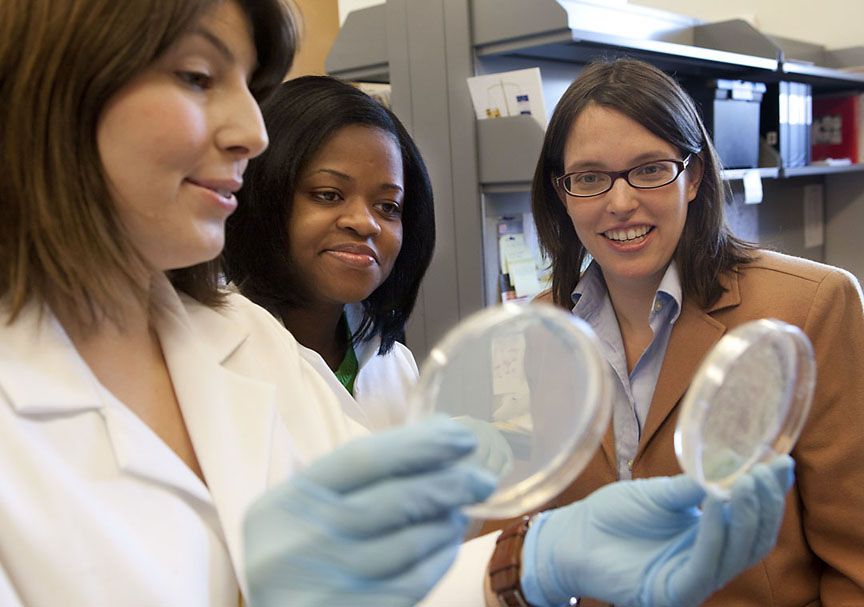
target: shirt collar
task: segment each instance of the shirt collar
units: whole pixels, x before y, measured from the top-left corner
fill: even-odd
[[[607,295],[607,291],[600,267],[596,261],[592,261],[581,277],[571,295],[571,299],[574,305],[572,309],[576,315],[586,320],[599,313]],[[669,321],[674,322],[680,313],[683,297],[683,291],[676,262],[672,260],[667,267],[652,303],[651,317],[664,310],[669,314]],[[670,313],[669,303],[674,303]]]
[[[600,312],[607,293],[600,266],[593,260],[581,276],[571,295],[571,299],[574,305],[572,309],[577,316],[587,320],[596,315]]]
[[[676,261],[673,259],[668,266],[655,295],[655,297],[652,307],[652,316],[658,313],[665,308],[669,322],[675,322],[679,316],[682,305],[683,297],[683,291]],[[675,305],[670,309],[667,308],[670,303]]]

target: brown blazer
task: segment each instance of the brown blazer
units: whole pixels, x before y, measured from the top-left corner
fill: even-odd
[[[727,291],[711,309],[703,310],[685,299],[679,319],[674,326],[633,465],[633,478],[680,474],[681,470],[674,455],[673,438],[680,402],[703,357],[726,331],[755,318],[777,318],[802,328],[813,343],[817,363],[817,384],[810,416],[792,454],[796,461],[796,482],[787,499],[786,512],[776,547],[762,562],[746,571],[704,603],[711,606],[764,607],[864,606],[864,306],[856,279],[843,270],[764,250],[756,260],[723,277]],[[601,445],[583,473],[548,507],[564,505],[580,499],[617,478],[613,429],[610,425]],[[596,606],[602,603],[588,600],[579,605]],[[591,550],[590,545],[573,549]]]

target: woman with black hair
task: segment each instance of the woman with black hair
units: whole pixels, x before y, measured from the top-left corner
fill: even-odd
[[[271,311],[305,348],[304,354],[346,402],[346,410],[367,429],[382,429],[403,421],[404,395],[417,378],[417,366],[409,350],[399,342],[433,252],[435,233],[432,190],[425,166],[413,141],[392,112],[350,84],[329,77],[309,76],[284,83],[261,107],[272,143],[268,150],[249,164],[237,212],[229,220],[223,258],[227,277],[246,296]]]

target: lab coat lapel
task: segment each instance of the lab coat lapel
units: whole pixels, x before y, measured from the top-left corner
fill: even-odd
[[[101,412],[104,419],[118,469],[123,472],[149,481],[178,489],[204,503],[210,503],[211,499],[207,488],[189,467],[144,423],[130,412],[111,407],[105,407]]]
[[[165,329],[159,331],[162,346],[172,377],[176,394],[200,465],[219,515],[231,557],[241,583],[245,583],[243,559],[242,526],[243,517],[249,505],[268,486],[274,430],[277,426],[277,414],[275,404],[275,386],[243,375],[230,369],[232,361],[245,356],[244,345],[247,335],[238,323],[216,311],[192,302],[189,306],[191,315],[179,304],[165,307],[167,313]]]
[[[112,397],[98,380],[78,353],[65,331],[51,311],[34,303],[26,307],[12,325],[0,327],[0,348],[8,348],[14,355],[4,357],[8,362],[0,367],[0,387],[18,413],[27,416],[73,415],[98,411],[112,449],[118,471],[176,488],[203,501],[210,500],[206,487],[152,431],[130,411],[106,403]]]
[[[707,311],[701,309],[689,300],[685,298],[681,313],[671,333],[666,353],[652,400],[640,438],[637,455],[643,451],[665,421],[679,404],[704,357],[722,336],[726,331],[726,326],[711,315],[718,310],[738,305],[740,301],[737,274],[732,273],[723,277],[722,281],[726,290],[717,302]]]

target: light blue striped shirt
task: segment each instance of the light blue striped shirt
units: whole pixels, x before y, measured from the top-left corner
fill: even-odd
[[[613,424],[615,438],[618,479],[631,479],[632,464],[666,351],[671,331],[680,314],[682,298],[682,288],[676,264],[673,260],[669,265],[656,292],[648,321],[655,336],[628,375],[626,355],[615,312],[611,303],[600,268],[595,261],[591,263],[581,278],[572,295],[573,313],[587,322],[596,333],[600,341],[602,352],[612,369]]]

